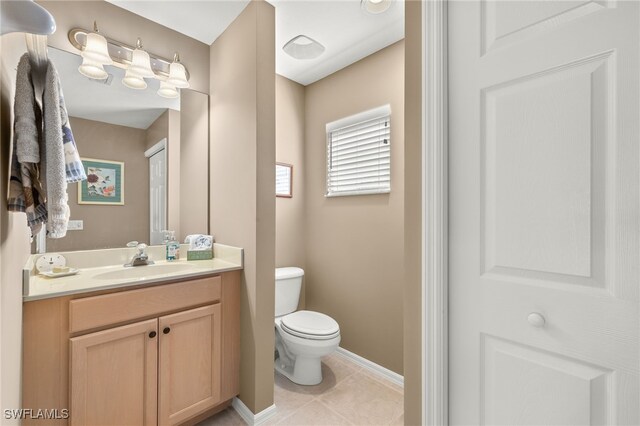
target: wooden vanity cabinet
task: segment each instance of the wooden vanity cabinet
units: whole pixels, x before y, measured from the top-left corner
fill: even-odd
[[[89,296],[79,295],[24,303],[23,352],[23,408],[68,408],[71,417],[46,424],[95,425],[167,425],[190,424],[226,407],[239,390],[239,323],[240,271],[232,271],[208,278]],[[40,420],[25,420],[23,424],[45,424]]]
[[[158,372],[159,424],[166,425],[178,424],[209,408],[213,407],[220,402],[220,375],[221,371],[220,358],[221,340],[220,303],[159,318],[159,367]]]
[[[157,327],[158,321],[154,319],[92,333],[71,339],[71,362],[70,366],[71,378],[70,388],[71,396],[71,425],[96,425],[100,424],[127,425],[157,425],[157,368],[158,362]]]

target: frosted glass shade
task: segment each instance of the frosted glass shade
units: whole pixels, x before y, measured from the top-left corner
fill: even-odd
[[[155,75],[151,68],[149,54],[144,50],[140,48],[136,48],[132,54],[132,62],[128,69],[133,73],[140,77],[145,78],[151,78],[155,77]]]
[[[287,54],[296,59],[305,60],[314,59],[320,56],[325,51],[325,47],[323,45],[309,37],[304,35],[298,35],[286,43],[283,47],[283,49]]]
[[[78,71],[87,77],[94,79],[102,80],[108,78],[108,73],[104,70],[103,65],[99,63],[83,57],[83,63],[79,66]]]
[[[368,12],[373,14],[377,14],[385,12],[391,5],[392,0],[361,0],[361,6]]]
[[[187,80],[186,76],[186,72],[185,67],[179,62],[175,61],[170,64],[170,70],[169,77],[166,82],[175,87],[180,88],[187,88],[190,86]]]
[[[131,89],[142,90],[147,88],[147,84],[143,78],[134,72],[129,69],[126,72],[122,82],[125,86],[131,88]]]
[[[86,40],[86,44],[84,49],[81,53],[81,56],[85,59],[87,59],[99,64],[106,65],[112,64],[113,62],[108,52],[108,46],[105,37],[98,33],[93,32],[91,33],[87,33]]]
[[[160,84],[160,87],[157,93],[159,96],[167,98],[175,98],[179,97],[179,93],[175,87],[176,86],[174,86],[167,82],[162,81]]]

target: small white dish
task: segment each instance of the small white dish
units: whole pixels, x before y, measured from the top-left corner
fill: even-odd
[[[62,267],[66,266],[66,258],[60,254],[54,253],[46,253],[38,258],[36,262],[36,268],[39,273],[50,272],[52,271],[54,267]]]
[[[55,273],[56,272],[50,271],[40,272],[40,276],[41,275],[51,278],[56,278],[74,275],[78,273],[80,269],[70,268],[68,271]]]

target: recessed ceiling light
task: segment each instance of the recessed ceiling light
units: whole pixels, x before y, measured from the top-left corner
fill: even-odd
[[[325,48],[323,45],[307,36],[303,35],[298,35],[292,39],[283,46],[283,50],[288,54],[294,58],[304,60],[317,58],[324,52]]]
[[[361,0],[361,7],[368,12],[372,14],[379,14],[384,12],[390,8],[392,0]]]

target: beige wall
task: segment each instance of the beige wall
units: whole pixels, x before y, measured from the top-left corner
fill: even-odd
[[[56,32],[49,37],[49,45],[64,50],[78,54],[77,50],[70,43],[68,39],[69,30],[76,27],[91,29],[96,19],[100,30],[105,36],[134,46],[139,36],[146,50],[152,53],[171,60],[175,52],[179,52],[181,61],[189,71],[191,88],[200,92],[209,93],[209,46],[185,35],[177,32],[104,1],[74,1],[38,0],[37,2],[46,8],[54,16],[57,26]]]
[[[182,202],[180,204],[180,233],[175,236],[182,242],[187,234],[208,233],[209,221],[208,165],[209,157],[209,145],[208,141],[209,131],[208,95],[190,90],[181,90],[180,128],[180,194]]]
[[[180,221],[181,202],[182,198],[180,192],[181,146],[180,134],[181,130],[180,113],[181,112],[169,109],[168,113],[167,163],[167,229],[175,231],[176,236],[181,236]]]
[[[241,311],[241,356],[240,399],[256,414],[273,404],[274,305],[275,231],[275,200],[274,193],[275,169],[275,9],[263,0],[252,1],[211,47],[210,146],[210,230],[221,242],[244,248],[244,268],[242,278]]]
[[[22,285],[21,269],[29,255],[29,233],[24,213],[8,213],[6,204],[9,169],[10,148],[12,143],[13,103],[15,88],[15,71],[19,58],[26,50],[24,34],[8,34],[0,37],[0,177],[0,354],[0,406],[1,410],[20,407],[21,349],[22,315]],[[2,419],[3,424],[19,424],[19,422]]]
[[[422,423],[422,327],[422,288],[421,279],[422,245],[421,241],[422,231],[421,207],[422,187],[421,183],[422,133],[422,16],[420,1],[410,0],[405,2],[405,170],[405,199],[404,226],[405,244],[404,323],[404,366],[405,424],[410,425],[417,425]]]
[[[70,123],[78,149],[83,158],[124,162],[124,205],[98,205],[78,204],[77,184],[68,185],[69,205],[71,213],[70,220],[83,220],[84,230],[68,231],[66,237],[59,239],[47,239],[47,252],[95,249],[115,247],[125,247],[128,241],[149,242],[149,163],[144,154],[146,147],[146,130],[116,125],[74,117],[70,117]]]
[[[164,138],[168,138],[169,130],[169,111],[167,110],[162,114],[146,129],[145,136],[145,151],[153,146]]]
[[[332,316],[340,324],[342,347],[398,373],[403,374],[403,335],[404,173],[404,42],[400,41],[305,88],[305,175],[306,305],[308,309],[320,311]],[[325,124],[385,104],[391,104],[391,194],[326,198],[326,141]]]
[[[304,161],[304,86],[290,80],[277,74],[276,79],[276,161],[293,165],[293,198],[276,197],[276,267],[298,266],[304,269],[306,265],[305,246],[305,219],[304,202],[305,198],[304,177],[305,172]],[[304,308],[304,287],[301,295],[300,308]]]

